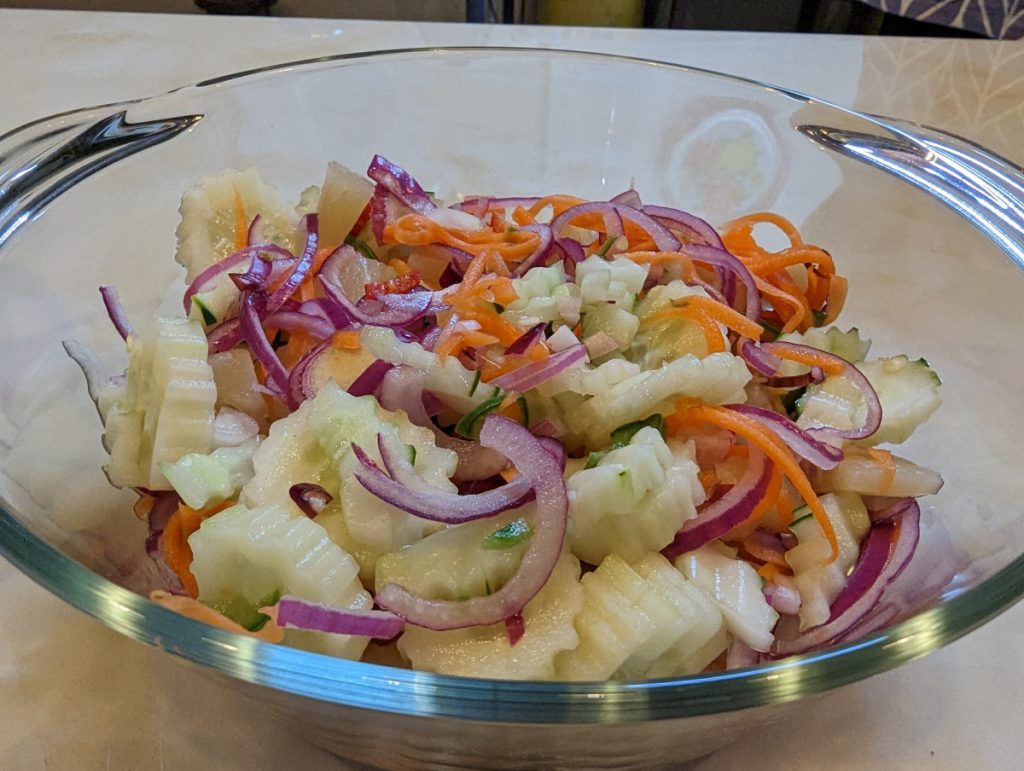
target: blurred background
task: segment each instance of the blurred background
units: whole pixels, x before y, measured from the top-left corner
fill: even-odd
[[[565,0],[0,0],[0,7],[182,13],[251,14],[278,16],[493,23],[553,24],[567,25],[899,35],[942,37],[1021,37],[1024,33],[1024,0]]]

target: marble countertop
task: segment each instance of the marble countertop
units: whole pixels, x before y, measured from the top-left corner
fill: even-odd
[[[0,69],[0,133],[42,115],[76,107],[148,95],[211,76],[262,65],[331,53],[411,46],[472,44],[534,45],[611,52],[673,61],[768,81],[855,108],[937,125],[982,143],[1020,163],[1024,158],[1019,138],[1024,121],[1024,47],[1020,43],[953,40],[920,40],[774,34],[582,29],[0,10],[0,47],[7,65]],[[119,636],[37,587],[5,562],[0,562],[0,582],[5,612],[0,641],[0,768],[22,769],[346,768],[342,763],[261,714],[258,705],[234,701],[199,671],[183,668],[166,655]],[[720,771],[748,765],[762,768],[1017,769],[1024,754],[1024,735],[1019,726],[1019,691],[1024,675],[1024,648],[1006,642],[1024,637],[1024,607],[1016,607],[976,632],[925,659],[840,690],[799,710],[785,725],[760,730],[693,766],[702,771]]]

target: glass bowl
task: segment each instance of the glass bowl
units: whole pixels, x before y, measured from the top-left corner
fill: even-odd
[[[1016,386],[1024,325],[1024,209],[1020,169],[973,144],[931,129],[863,116],[778,88],[666,63],[550,50],[480,48],[389,51],[318,59],[213,79],[159,97],[50,116],[0,136],[0,447],[0,552],[41,585],[111,627],[204,668],[343,757],[380,766],[547,767],[672,766],[714,750],[753,725],[783,717],[787,705],[899,665],[951,642],[1012,605],[1024,593],[1024,533],[1018,504],[1024,497],[1024,446],[1012,416],[1024,414],[1024,393]],[[259,167],[264,177],[292,195],[320,179],[328,159],[360,169],[377,152],[394,159],[448,199],[480,192],[525,196],[561,190],[600,200],[633,185],[649,200],[694,211],[718,223],[750,210],[771,209],[792,218],[808,239],[828,248],[851,283],[850,299],[842,321],[865,330],[879,353],[924,355],[944,379],[944,407],[910,440],[904,454],[943,473],[947,485],[927,504],[925,541],[912,571],[916,602],[889,626],[852,643],[743,670],[644,682],[540,683],[455,678],[329,658],[232,635],[176,615],[144,599],[154,577],[142,547],[145,527],[129,514],[132,496],[105,484],[99,422],[61,340],[74,337],[95,349],[112,370],[124,353],[103,312],[96,286],[115,283],[131,315],[142,319],[180,293],[182,276],[172,258],[179,197],[195,179],[227,167]]]

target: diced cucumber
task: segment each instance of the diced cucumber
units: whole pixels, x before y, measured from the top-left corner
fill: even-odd
[[[209,454],[192,453],[184,456],[174,463],[162,463],[160,469],[186,505],[198,510],[218,504],[237,495],[242,486],[250,480],[254,474],[252,460],[253,453],[259,445],[259,437],[248,440],[237,447],[222,447]]]
[[[593,335],[604,331],[615,343],[618,351],[624,351],[628,349],[639,328],[640,321],[635,315],[614,304],[603,304],[589,307],[583,317],[583,339],[588,338]]]

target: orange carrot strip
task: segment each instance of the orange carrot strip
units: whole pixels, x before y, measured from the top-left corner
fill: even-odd
[[[694,284],[698,277],[694,263],[688,256],[680,252],[646,251],[632,250],[619,255],[640,264],[646,264],[657,265],[671,262],[680,263],[683,279],[688,283]]]
[[[245,247],[248,242],[248,222],[247,222],[243,199],[237,187],[233,187],[234,198],[235,230],[235,247],[236,251]]]
[[[896,476],[897,470],[891,451],[872,447],[873,448],[866,448],[866,453],[883,467],[884,471],[884,489],[888,490],[891,486]]]
[[[764,452],[790,481],[807,504],[830,544],[831,548],[830,563],[838,557],[838,540],[829,518],[808,479],[788,448],[778,437],[753,419],[724,408],[706,405],[694,406],[690,400],[681,400],[677,405],[676,416],[683,420],[690,419],[702,420],[741,436]]]
[[[803,350],[777,349],[773,348],[771,352],[779,358],[792,361],[810,366],[818,367],[827,374],[840,374],[844,369],[844,364],[836,361],[823,352],[812,349]]]
[[[542,197],[527,210],[534,217],[547,206],[551,206],[553,211],[552,218],[572,207],[586,202],[585,199],[579,198],[572,196],[559,194]]]
[[[825,251],[815,246],[804,246],[789,248],[752,263],[749,267],[752,272],[761,275],[767,275],[794,265],[814,264],[820,266],[826,273],[835,274],[835,266],[831,256]]]
[[[750,233],[755,225],[761,223],[766,223],[774,225],[785,234],[790,241],[792,246],[798,246],[803,244],[803,240],[794,225],[787,219],[775,213],[769,212],[757,212],[733,220],[724,227],[726,233],[739,229]]]
[[[260,639],[266,642],[279,643],[284,640],[284,630],[272,621],[268,621],[257,633],[248,630],[212,608],[205,605],[194,598],[175,596],[163,590],[154,590],[150,595],[150,600],[168,609],[185,616],[223,630]]]
[[[711,298],[700,295],[693,295],[681,299],[672,307],[659,312],[650,317],[649,321],[681,316],[680,311],[685,312],[691,308],[696,309],[706,314],[711,318],[743,336],[755,340],[759,340],[764,332],[763,327],[750,319],[725,305]]]
[[[198,596],[198,588],[195,578],[190,571],[193,555],[188,539],[200,526],[204,519],[234,504],[231,499],[220,504],[206,509],[198,510],[189,507],[182,503],[166,524],[163,535],[163,546],[165,562],[178,577],[186,590],[193,597]]]
[[[359,340],[360,334],[358,330],[343,330],[334,333],[330,339],[330,347],[351,351],[357,351],[361,349]]]

